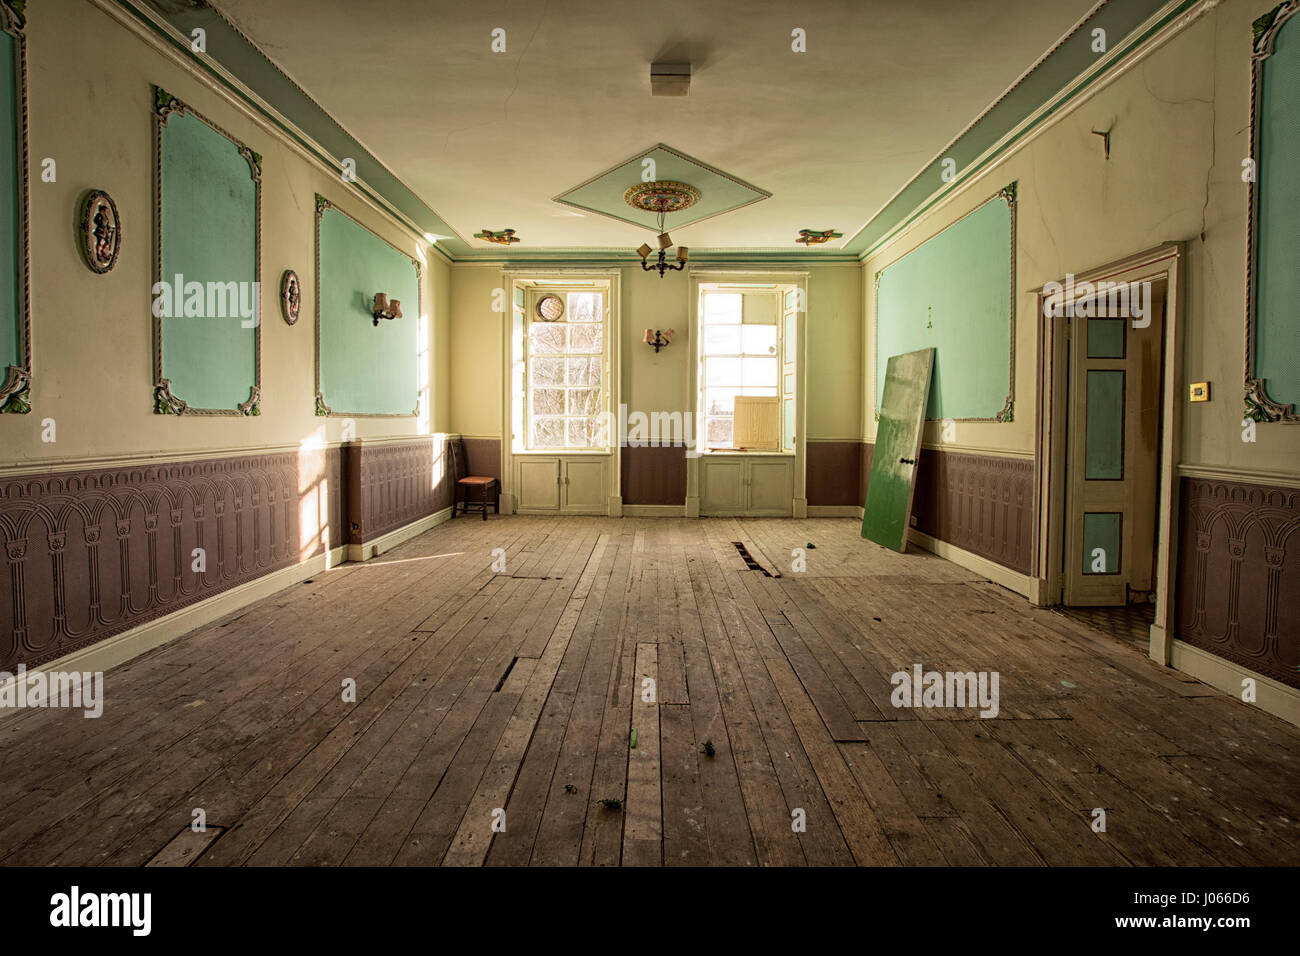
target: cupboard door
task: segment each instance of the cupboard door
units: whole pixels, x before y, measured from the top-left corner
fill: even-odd
[[[554,458],[523,458],[516,461],[518,480],[518,510],[522,512],[558,511],[560,505],[559,460]]]
[[[793,494],[792,481],[792,462],[786,459],[751,459],[748,464],[748,503],[747,514],[790,516]]]
[[[742,514],[746,511],[745,477],[746,463],[742,458],[701,458],[701,492],[700,509],[702,515]]]
[[[605,485],[606,460],[565,459],[562,463],[562,508],[565,512],[606,514],[608,507]]]

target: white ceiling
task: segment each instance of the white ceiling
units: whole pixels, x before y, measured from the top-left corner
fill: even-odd
[[[795,248],[797,230],[835,228],[849,240],[882,205],[1095,5],[1096,0],[806,0],[797,3],[750,0],[485,0],[216,0],[216,6],[474,247],[490,248],[472,233],[514,227],[527,247],[634,247],[647,237],[642,228],[560,206],[552,198],[661,141],[772,193],[771,199],[673,232],[674,241],[698,248]],[[650,97],[648,72],[653,60],[691,61],[694,73],[688,97]],[[506,29],[507,52],[491,53],[491,30]],[[791,53],[791,30],[806,30],[807,53]]]

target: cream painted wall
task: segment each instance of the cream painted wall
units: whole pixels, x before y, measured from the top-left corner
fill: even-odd
[[[1272,5],[1264,0],[1228,0],[1188,26],[1130,69],[1096,89],[1024,144],[865,261],[864,437],[874,438],[874,285],[870,277],[983,202],[1005,184],[1018,180],[1015,422],[957,424],[957,445],[1024,455],[1033,453],[1037,338],[1034,291],[1048,281],[1083,272],[1171,240],[1188,241],[1184,358],[1187,381],[1211,381],[1212,401],[1184,407],[1181,460],[1186,465],[1231,472],[1242,478],[1295,478],[1300,472],[1300,425],[1260,424],[1255,445],[1242,442],[1247,199],[1240,166],[1249,153],[1251,23]],[[1113,131],[1108,162],[1094,129]],[[937,425],[927,427],[926,444],[938,442]]]
[[[689,280],[685,274],[672,273],[662,278],[637,266],[621,268],[622,354],[622,400],[631,412],[685,412],[689,407]],[[809,270],[808,387],[808,438],[856,440],[861,431],[861,269],[851,264],[812,266]],[[452,372],[451,428],[468,436],[501,436],[501,385],[504,314],[491,312],[494,291],[503,286],[500,267],[475,265],[452,266],[451,348],[455,359]],[[645,329],[676,329],[673,345],[657,354],[641,341]]]
[[[504,332],[510,313],[492,311],[495,302],[509,309],[508,294],[502,290],[504,285],[500,266],[452,265],[451,270],[451,293],[450,338],[453,360],[450,378],[450,429],[466,436],[500,438],[502,434],[501,395],[505,340]]]
[[[0,470],[26,470],[145,457],[234,452],[296,444],[313,436],[332,442],[340,439],[343,421],[314,416],[314,194],[320,192],[410,255],[431,261],[424,271],[423,306],[433,329],[431,402],[422,400],[422,419],[357,419],[358,438],[395,437],[446,427],[449,419],[449,268],[440,255],[365,201],[335,173],[308,159],[197,76],[185,65],[88,0],[43,0],[28,22],[33,411],[28,415],[0,414]],[[153,414],[151,300],[153,231],[151,85],[156,82],[263,155],[261,275],[262,329],[262,414],[257,417],[178,417]],[[80,196],[90,187],[106,189],[116,201],[123,224],[123,246],[115,271],[99,277],[82,265],[74,240],[73,221]],[[302,317],[292,328],[280,319],[279,278],[285,268],[296,269],[304,286]],[[57,182],[41,182],[41,162],[47,156],[57,162]],[[56,442],[41,441],[44,419],[54,419]]]

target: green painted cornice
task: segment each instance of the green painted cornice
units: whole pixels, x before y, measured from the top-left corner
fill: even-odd
[[[237,96],[325,164],[334,168],[345,157],[355,160],[357,181],[349,185],[395,211],[415,232],[454,237],[456,232],[392,172],[341,127],[312,97],[289,78],[249,39],[210,6],[181,4],[164,0],[114,0],[118,5],[208,73],[213,82]],[[439,241],[438,246],[452,258],[470,250],[468,243],[453,238]],[[195,27],[205,30],[207,53],[194,53],[189,39]],[[251,98],[240,86],[230,82],[231,77],[255,95]]]
[[[1185,0],[1172,4],[1170,0],[1108,0],[942,152],[931,164],[923,169],[848,242],[844,249],[865,258],[942,199],[949,191],[972,179],[1039,125],[1114,69],[1159,30],[1202,0]],[[1104,67],[1062,97],[1057,97],[1106,54],[1093,52],[1093,30],[1105,30],[1108,51],[1115,51]],[[943,176],[945,159],[954,161],[957,175],[945,186]],[[1026,120],[1051,102],[1053,106],[1010,137]],[[1140,28],[1167,6],[1164,17],[1144,31]]]
[[[863,259],[942,199],[952,189],[970,180],[1027,134],[1125,60],[1152,35],[1201,0],[1108,0],[949,145],[929,166],[923,168],[839,250],[717,250],[700,262],[835,262]],[[437,241],[437,248],[453,262],[632,263],[640,261],[623,249],[595,250],[516,248],[511,250],[481,249],[455,237],[455,230],[270,60],[250,39],[210,6],[182,4],[167,0],[112,0],[208,73],[214,83],[228,89],[329,167],[346,157],[355,160],[358,181],[350,185],[396,213],[415,232],[454,237]],[[1104,68],[1073,88],[1068,89],[1104,55],[1092,51],[1094,29],[1105,29],[1110,56]],[[206,30],[208,53],[194,53],[188,40],[196,26]],[[945,187],[942,176],[946,158],[956,163],[956,176]],[[1146,30],[1140,29],[1164,8],[1164,16]],[[1033,123],[1017,129],[1041,110]]]

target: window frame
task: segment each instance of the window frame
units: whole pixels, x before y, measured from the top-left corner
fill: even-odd
[[[609,454],[613,437],[610,433],[610,342],[611,334],[609,289],[599,284],[555,284],[547,283],[527,286],[525,294],[523,324],[523,400],[521,420],[518,425],[521,432],[518,443],[521,454],[566,455]],[[599,387],[599,408],[589,416],[569,415],[538,415],[533,412],[533,394],[535,386],[533,381],[535,360],[541,358],[556,358],[566,360],[566,377],[568,359],[599,358],[601,365],[601,381]],[[570,307],[569,295],[594,293],[600,296],[598,322],[571,324],[598,326],[601,330],[601,348],[599,352],[579,353],[568,351],[535,355],[531,347],[533,325],[573,327],[569,324]],[[567,442],[568,433],[567,422],[585,417],[604,425],[604,442],[594,446],[575,446],[564,444],[551,447],[535,447],[532,443],[533,422],[537,418],[558,419],[565,423],[565,437]],[[539,301],[549,295],[563,295],[565,303],[565,314],[556,322],[544,322],[537,317],[536,309]],[[558,387],[567,394],[572,389],[566,381]]]
[[[776,335],[775,352],[764,355],[760,353],[748,354],[752,358],[772,358],[776,364],[776,383],[771,386],[751,386],[752,389],[770,390],[770,397],[776,397],[777,433],[783,435],[783,379],[786,350],[786,297],[789,292],[805,289],[805,284],[798,275],[787,278],[747,282],[741,277],[731,280],[700,280],[695,298],[695,319],[692,330],[698,343],[695,353],[695,373],[693,385],[697,444],[701,456],[749,455],[795,457],[798,452],[798,441],[792,442],[790,448],[762,449],[738,449],[734,447],[711,447],[708,440],[709,421],[729,417],[709,414],[706,399],[708,388],[706,380],[707,360],[711,358],[735,358],[742,362],[747,355],[743,350],[743,331],[740,354],[710,354],[705,348],[706,296],[716,294],[740,294],[742,303],[740,321],[734,327],[744,329],[744,295],[771,295],[775,302],[774,310]],[[742,366],[742,384],[737,387],[739,396],[746,394]],[[802,389],[801,376],[796,372],[795,391]],[[795,314],[797,344],[799,313],[796,309]],[[734,404],[732,415],[734,440]]]

